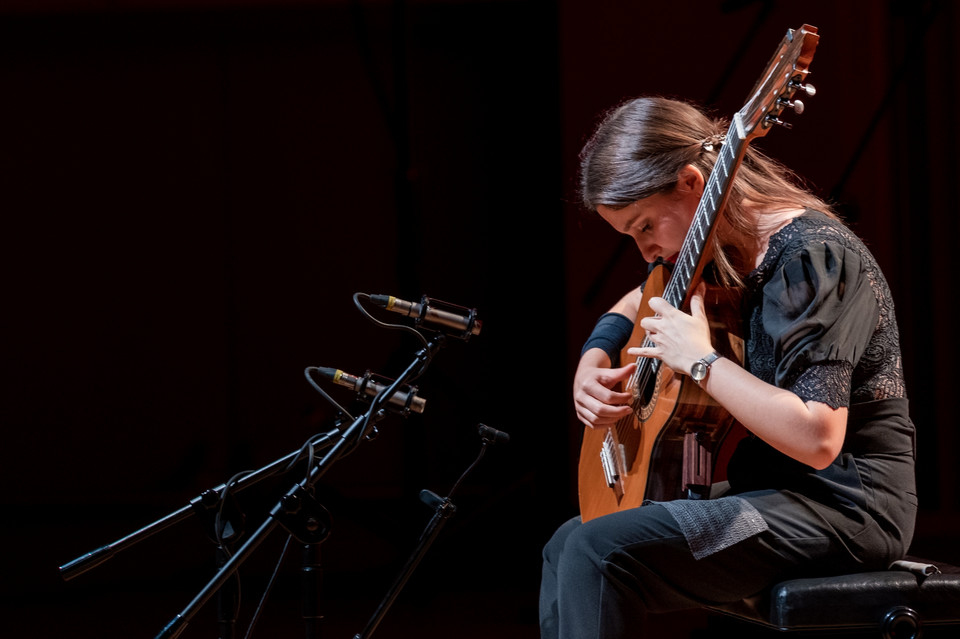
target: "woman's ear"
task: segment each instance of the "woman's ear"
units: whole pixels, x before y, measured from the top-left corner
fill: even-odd
[[[694,194],[698,197],[702,196],[703,191],[705,184],[705,180],[703,175],[698,168],[691,164],[686,164],[679,172],[676,188],[679,193],[690,193]]]

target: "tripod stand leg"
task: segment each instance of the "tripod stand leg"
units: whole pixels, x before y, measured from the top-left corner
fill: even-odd
[[[237,575],[232,575],[217,592],[217,600],[219,635],[219,639],[233,639],[235,635],[235,628],[239,606]],[[222,546],[217,548],[216,553],[218,570],[225,564],[229,557]]]
[[[302,614],[305,625],[306,639],[316,639],[320,637],[320,628],[323,617],[321,602],[322,580],[322,570],[320,560],[320,542],[304,544],[303,549],[302,578]]]

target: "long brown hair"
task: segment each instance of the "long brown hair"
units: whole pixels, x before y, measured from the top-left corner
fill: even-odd
[[[580,153],[580,198],[586,208],[592,212],[601,204],[614,209],[622,208],[636,201],[675,188],[680,169],[692,164],[708,179],[716,163],[722,137],[730,126],[728,121],[711,117],[691,103],[662,97],[642,97],[628,100],[606,112]],[[831,206],[811,192],[793,171],[749,145],[743,160],[735,175],[726,205],[721,213],[734,230],[746,237],[756,239],[764,232],[746,212],[744,201],[763,210],[802,207],[816,209],[838,219]],[[733,265],[735,258],[714,233],[712,251],[720,279],[729,284],[742,284],[741,275]]]

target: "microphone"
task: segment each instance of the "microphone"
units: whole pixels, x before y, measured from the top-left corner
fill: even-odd
[[[410,302],[386,295],[371,295],[370,299],[372,303],[391,311],[415,318],[415,323],[421,323],[438,326],[444,329],[451,329],[455,332],[450,334],[465,340],[469,339],[471,335],[479,335],[483,323],[476,316],[476,309],[468,309],[423,296],[419,303]]]
[[[337,384],[356,390],[361,399],[374,397],[378,395],[392,384],[393,380],[382,378],[378,381],[374,381],[372,373],[368,371],[361,377],[348,374],[339,369],[317,367],[316,370],[323,376]],[[388,407],[393,407],[404,413],[413,412],[422,413],[425,407],[426,400],[417,396],[417,386],[401,385],[391,396],[387,402]]]
[[[478,426],[478,431],[482,440],[487,443],[492,444],[509,442],[510,438],[509,434],[481,423]]]

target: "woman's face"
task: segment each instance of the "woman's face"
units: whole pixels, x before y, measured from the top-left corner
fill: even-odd
[[[603,205],[597,207],[598,214],[617,231],[633,238],[643,257],[648,262],[654,262],[658,257],[668,261],[679,252],[694,216],[703,191],[703,177],[695,168],[689,166],[681,171],[677,185],[670,191],[656,194],[636,201],[622,209],[613,209]]]

